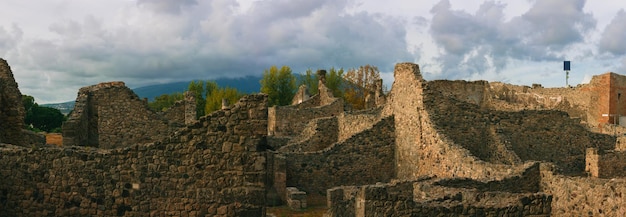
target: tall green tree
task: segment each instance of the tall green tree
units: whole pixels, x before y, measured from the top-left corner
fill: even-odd
[[[263,77],[261,81],[261,92],[268,94],[268,102],[270,106],[278,105],[281,106],[285,105],[289,105],[297,90],[296,83],[296,77],[292,73],[291,69],[287,66],[282,66],[279,70],[276,66],[272,66],[268,69],[264,70]]]
[[[205,109],[206,101],[204,97],[204,94],[206,94],[205,87],[205,82],[201,81],[191,81],[188,87],[188,91],[192,92],[194,94],[196,102],[196,114],[197,118],[201,117],[205,115]]]
[[[35,102],[34,97],[27,95],[23,95],[22,98],[23,105],[26,112],[24,120],[25,124],[30,127],[32,124],[33,128],[34,128],[48,132],[51,132],[55,130],[59,130],[66,118],[58,109],[40,106]]]
[[[336,70],[333,66],[329,71],[326,77],[326,82],[325,86],[330,89],[335,97],[339,98],[343,98],[344,96],[344,87],[345,89],[343,74],[344,76],[344,72],[343,68],[337,69]]]

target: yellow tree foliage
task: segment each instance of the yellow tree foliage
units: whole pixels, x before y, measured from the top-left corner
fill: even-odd
[[[276,66],[272,66],[268,69],[264,70],[262,80],[260,81],[261,85],[261,92],[267,94],[268,94],[268,101],[270,106],[278,105],[280,106],[289,105],[297,90],[296,83],[296,77],[292,73],[291,69],[287,66],[282,66],[279,70]]]
[[[227,87],[225,88],[217,88],[212,91],[206,98],[206,105],[205,109],[206,115],[214,111],[221,109],[222,103],[222,99],[226,99],[230,105],[235,104],[243,95],[242,93],[238,92],[238,90],[234,88]]]
[[[369,65],[364,65],[366,66],[361,66],[357,69],[351,69],[347,71],[344,75],[345,84],[344,85],[344,94],[343,92],[344,100],[354,109],[365,109],[365,101],[371,91],[375,89],[375,83],[380,77],[380,73],[377,67]]]

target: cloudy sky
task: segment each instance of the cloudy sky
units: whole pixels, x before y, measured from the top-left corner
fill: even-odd
[[[271,65],[289,65],[297,74],[309,68],[316,69],[334,67],[351,68],[367,64],[379,66],[386,84],[391,85],[393,67],[396,62],[414,62],[419,64],[426,80],[453,79],[498,81],[524,85],[540,83],[547,87],[565,86],[565,74],[562,70],[563,60],[572,60],[571,85],[589,80],[591,76],[609,71],[626,74],[626,1],[602,0],[522,0],[500,1],[444,0],[145,0],[120,0],[96,1],[74,0],[0,0],[0,57],[9,61],[22,93],[35,96],[38,103],[73,101],[79,88],[101,82],[121,80],[132,88],[165,82],[259,75]]]

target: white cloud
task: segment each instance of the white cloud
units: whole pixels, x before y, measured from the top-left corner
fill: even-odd
[[[610,53],[616,55],[621,55],[626,54],[626,13],[624,10],[620,10],[610,23],[605,28],[600,41],[599,46],[600,51]]]

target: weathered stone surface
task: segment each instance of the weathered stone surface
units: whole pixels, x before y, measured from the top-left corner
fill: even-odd
[[[0,145],[0,177],[4,177],[0,184],[0,216],[82,216],[86,215],[109,216],[180,216],[193,213],[197,216],[265,216],[266,168],[265,152],[258,151],[265,141],[267,119],[252,119],[243,115],[251,111],[267,110],[267,95],[250,95],[243,98],[228,111],[217,111],[201,118],[197,124],[182,128],[163,140],[146,144],[136,144],[121,148],[101,149],[88,147],[40,148],[26,148],[8,145]],[[227,152],[223,152],[219,144],[230,143],[233,148]],[[236,131],[237,126],[245,126],[251,130]]]
[[[162,115],[156,113],[148,108],[146,101],[141,99],[122,82],[109,82],[81,88],[78,94],[74,110],[63,126],[63,144],[67,146],[88,146],[102,148],[110,148],[125,147],[139,143],[148,143],[164,139],[172,132],[190,122],[190,115],[195,119],[195,112],[189,114],[191,109],[195,109],[195,101],[187,95],[184,101],[176,104]]]
[[[23,145],[23,139],[22,130],[24,127],[24,119],[25,113],[24,108],[22,105],[21,93],[18,88],[18,85],[15,81],[11,69],[6,60],[0,58],[0,142],[18,145]]]

